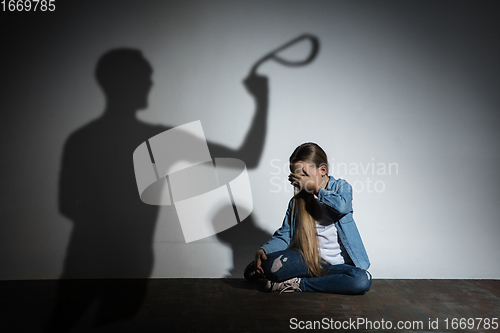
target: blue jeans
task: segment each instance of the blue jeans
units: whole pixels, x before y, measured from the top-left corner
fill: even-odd
[[[295,277],[300,278],[300,287],[302,291],[309,291],[342,294],[364,294],[370,289],[372,281],[371,275],[365,270],[351,265],[345,264],[332,265],[328,264],[324,267],[325,275],[320,277],[307,277],[308,273],[307,266],[301,254],[296,249],[287,249],[266,255],[268,259],[261,262],[264,270],[266,278],[272,281],[283,281]]]

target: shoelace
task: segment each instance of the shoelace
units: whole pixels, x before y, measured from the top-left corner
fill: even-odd
[[[282,289],[280,292],[280,294],[284,292],[291,292],[298,291],[302,292],[302,289],[301,291],[300,286],[296,279],[292,280],[282,282]]]

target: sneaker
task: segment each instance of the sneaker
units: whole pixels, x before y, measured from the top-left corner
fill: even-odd
[[[264,290],[269,292],[280,291],[280,294],[284,292],[296,292],[294,291],[302,292],[299,282],[299,278],[295,277],[281,282],[273,282],[267,279],[264,286]]]
[[[248,264],[244,271],[244,277],[249,281],[256,281],[259,279],[263,278],[263,276],[257,271],[256,270],[256,264],[255,260]]]

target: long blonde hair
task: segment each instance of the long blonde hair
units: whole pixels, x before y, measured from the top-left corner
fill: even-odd
[[[315,277],[323,275],[322,260],[318,245],[317,236],[316,221],[321,219],[322,211],[317,200],[309,193],[304,190],[300,190],[295,187],[295,194],[293,198],[292,213],[292,223],[294,230],[293,238],[290,247],[299,251],[303,256],[308,268],[309,275]],[[328,173],[328,165],[327,156],[323,149],[318,145],[312,142],[307,142],[297,147],[289,158],[291,172],[295,172],[292,168],[294,163],[301,161],[315,165],[318,168],[325,164]],[[295,222],[293,218],[296,205],[297,211]]]

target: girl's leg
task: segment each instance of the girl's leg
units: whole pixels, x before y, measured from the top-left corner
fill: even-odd
[[[267,260],[262,261],[262,265],[266,278],[272,281],[278,281],[278,282],[290,279],[294,277],[306,277],[308,272],[307,266],[300,253],[293,249],[288,249],[268,254],[267,255]]]
[[[304,291],[308,291],[323,292],[341,294],[364,294],[370,289],[372,281],[371,275],[366,270],[353,266],[345,264],[341,264],[337,265],[330,265],[327,269],[326,275],[321,277],[309,278],[300,278],[300,288]]]

